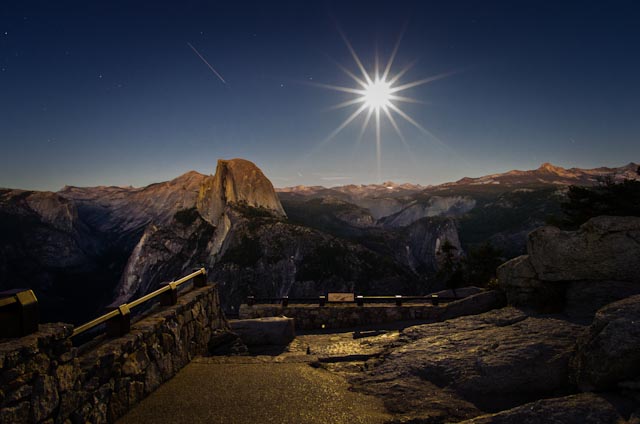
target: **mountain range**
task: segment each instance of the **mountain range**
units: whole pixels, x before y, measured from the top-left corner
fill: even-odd
[[[440,288],[436,274],[441,264],[441,245],[448,240],[459,257],[474,246],[488,242],[501,250],[506,259],[524,252],[526,233],[545,222],[547,217],[556,213],[569,185],[594,185],[606,178],[617,180],[638,178],[636,163],[617,168],[566,169],[546,163],[534,170],[507,172],[432,186],[391,183],[334,187],[302,186],[275,189],[261,170],[248,160],[219,160],[214,176],[192,171],[172,180],[143,187],[66,187],[55,193],[0,188],[0,289],[27,287],[36,290],[45,319],[79,322],[101,312],[105,306],[119,304],[144,294],[200,265],[208,267],[210,280],[220,283],[223,302],[230,312],[249,294],[261,296],[314,296],[330,291],[344,290],[372,294],[421,293]]]

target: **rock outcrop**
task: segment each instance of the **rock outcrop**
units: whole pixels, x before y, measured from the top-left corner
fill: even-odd
[[[79,187],[65,186],[58,194],[63,197],[74,201],[83,220],[103,234],[126,234],[137,231],[152,222],[156,225],[165,225],[171,222],[176,212],[195,206],[200,188],[207,176],[194,171],[190,171],[172,180],[139,188],[127,187]]]
[[[380,220],[381,225],[388,227],[404,227],[414,222],[426,217],[443,216],[459,216],[469,211],[475,207],[477,201],[467,196],[432,196],[425,202],[414,202],[395,214],[385,217]]]
[[[196,192],[193,185],[189,185],[188,197],[183,196],[179,204],[183,209],[169,208],[173,213],[170,219],[165,217],[167,210],[157,215],[162,218],[147,225],[142,236],[133,250],[116,289],[117,296],[116,302],[123,302],[138,295],[144,294],[156,288],[160,282],[172,276],[183,274],[193,267],[205,265],[211,268],[224,253],[237,216],[248,214],[265,215],[280,218],[286,216],[270,182],[255,164],[242,159],[219,160],[215,175],[202,178],[189,178],[189,182],[198,181],[199,186]]]
[[[452,252],[456,258],[464,254],[459,239],[455,221],[450,218],[424,218],[402,229],[394,244],[395,257],[401,263],[405,264],[416,273],[422,273],[433,274],[439,269],[439,265],[442,260],[441,249],[446,241],[456,249]]]
[[[484,415],[468,420],[462,421],[461,424],[527,424],[531,423],[562,424],[620,424],[624,422],[623,418],[610,402],[599,396],[588,393],[556,398],[544,399],[494,414]]]
[[[581,226],[578,231],[563,231],[555,227],[548,226],[537,229],[529,235],[528,248],[529,257],[539,279],[547,282],[584,280],[593,281],[609,280],[614,281],[631,281],[640,283],[640,226],[640,217],[619,217],[599,216],[591,219]]]
[[[420,422],[449,422],[481,415],[480,411],[499,410],[512,407],[566,390],[569,386],[569,363],[575,342],[584,327],[555,318],[529,316],[515,308],[505,308],[478,315],[468,316],[439,323],[414,326],[403,331],[399,342],[392,346],[373,367],[362,376],[354,377],[354,384],[359,390],[382,397],[390,408]]]
[[[548,226],[537,229],[529,234],[528,254],[512,260],[502,265],[498,270],[498,277],[500,284],[504,289],[511,304],[563,308],[571,316],[591,318],[597,309],[611,302],[640,293],[640,239],[640,217],[617,217],[601,216],[593,218],[581,226],[578,231],[564,231]]]
[[[203,217],[213,225],[216,225],[228,206],[232,204],[238,204],[265,209],[277,216],[285,217],[286,215],[271,183],[256,165],[244,159],[234,159],[230,160],[218,160],[215,176],[206,178],[200,187],[197,202],[197,207]]]
[[[596,314],[592,324],[579,340],[574,358],[572,360],[572,372],[574,381],[582,390],[603,390],[619,388],[640,389],[640,294],[608,305],[599,310]]]

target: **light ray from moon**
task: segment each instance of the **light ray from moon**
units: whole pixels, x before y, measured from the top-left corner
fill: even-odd
[[[187,42],[187,44],[194,52],[209,68],[225,85],[227,83],[226,82],[222,76],[220,74],[199,52],[191,43]]]
[[[338,63],[337,66],[358,84],[356,88],[317,83],[310,84],[319,87],[356,95],[356,97],[333,106],[329,109],[339,109],[359,105],[357,109],[330,134],[318,147],[322,146],[334,138],[345,128],[368,109],[358,135],[357,144],[359,144],[372,118],[374,122],[377,175],[378,181],[381,181],[382,156],[381,115],[387,119],[406,148],[408,152],[412,152],[409,145],[392,113],[394,112],[417,129],[423,134],[444,147],[447,147],[441,140],[397,106],[396,102],[413,103],[426,103],[420,100],[397,94],[403,91],[449,77],[458,72],[446,72],[426,78],[397,85],[396,84],[405,73],[412,67],[414,63],[410,63],[393,76],[390,75],[393,64],[399,49],[404,30],[400,34],[381,74],[379,59],[376,51],[374,70],[368,72],[351,44],[344,33],[339,29],[340,34],[356,65],[362,74],[363,79],[356,75],[348,69]]]

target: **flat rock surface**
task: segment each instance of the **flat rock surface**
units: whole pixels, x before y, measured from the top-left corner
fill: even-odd
[[[377,363],[370,364],[369,371],[351,380],[364,393],[377,395],[385,400],[385,405],[396,413],[407,414],[407,418],[430,419],[437,423],[438,418],[457,419],[470,418],[480,414],[479,410],[486,411],[499,410],[511,407],[565,390],[568,385],[568,363],[576,339],[584,327],[551,317],[531,317],[515,308],[504,308],[483,314],[455,319],[440,323],[420,325],[405,329],[396,345],[387,351]]]
[[[466,424],[536,424],[540,423],[555,424],[618,424],[624,421],[615,408],[606,400],[594,394],[586,393],[559,398],[546,399],[526,404],[512,409],[489,415],[485,415],[462,422]]]
[[[222,423],[226,424],[265,423],[289,424],[320,423],[383,423],[392,417],[385,411],[381,401],[373,397],[349,391],[349,385],[343,377],[321,369],[312,368],[307,363],[275,362],[266,367],[264,363],[214,363],[203,358],[202,362],[198,361],[190,363],[172,379],[143,401],[120,420],[120,424],[150,422],[158,424],[183,422],[194,423]]]

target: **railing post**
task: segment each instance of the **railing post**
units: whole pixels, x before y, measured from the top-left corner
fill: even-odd
[[[15,289],[3,292],[0,301],[0,320],[3,324],[0,330],[0,337],[21,337],[38,331],[39,319],[38,301],[32,290]]]
[[[288,296],[283,296],[282,301],[282,307],[287,307],[288,305],[289,300]]]
[[[161,304],[163,306],[171,306],[177,304],[178,296],[177,285],[173,282],[165,282],[160,285],[163,286],[168,286],[171,288],[162,294],[160,298]]]
[[[326,296],[322,295],[323,296],[319,296],[319,305],[320,307],[324,307],[326,303]]]
[[[126,334],[130,331],[130,322],[131,316],[129,307],[126,303],[118,307],[119,315],[112,319],[107,322],[107,333],[109,337],[120,337]]]
[[[357,297],[356,295],[356,302],[357,306],[363,307],[364,303],[364,297],[362,295],[358,295]]]
[[[395,295],[395,300],[396,306],[402,306],[402,295]]]
[[[193,272],[201,270],[203,272],[193,278],[194,286],[195,287],[205,287],[207,284],[206,270],[203,268],[197,268],[193,270],[195,271]]]

